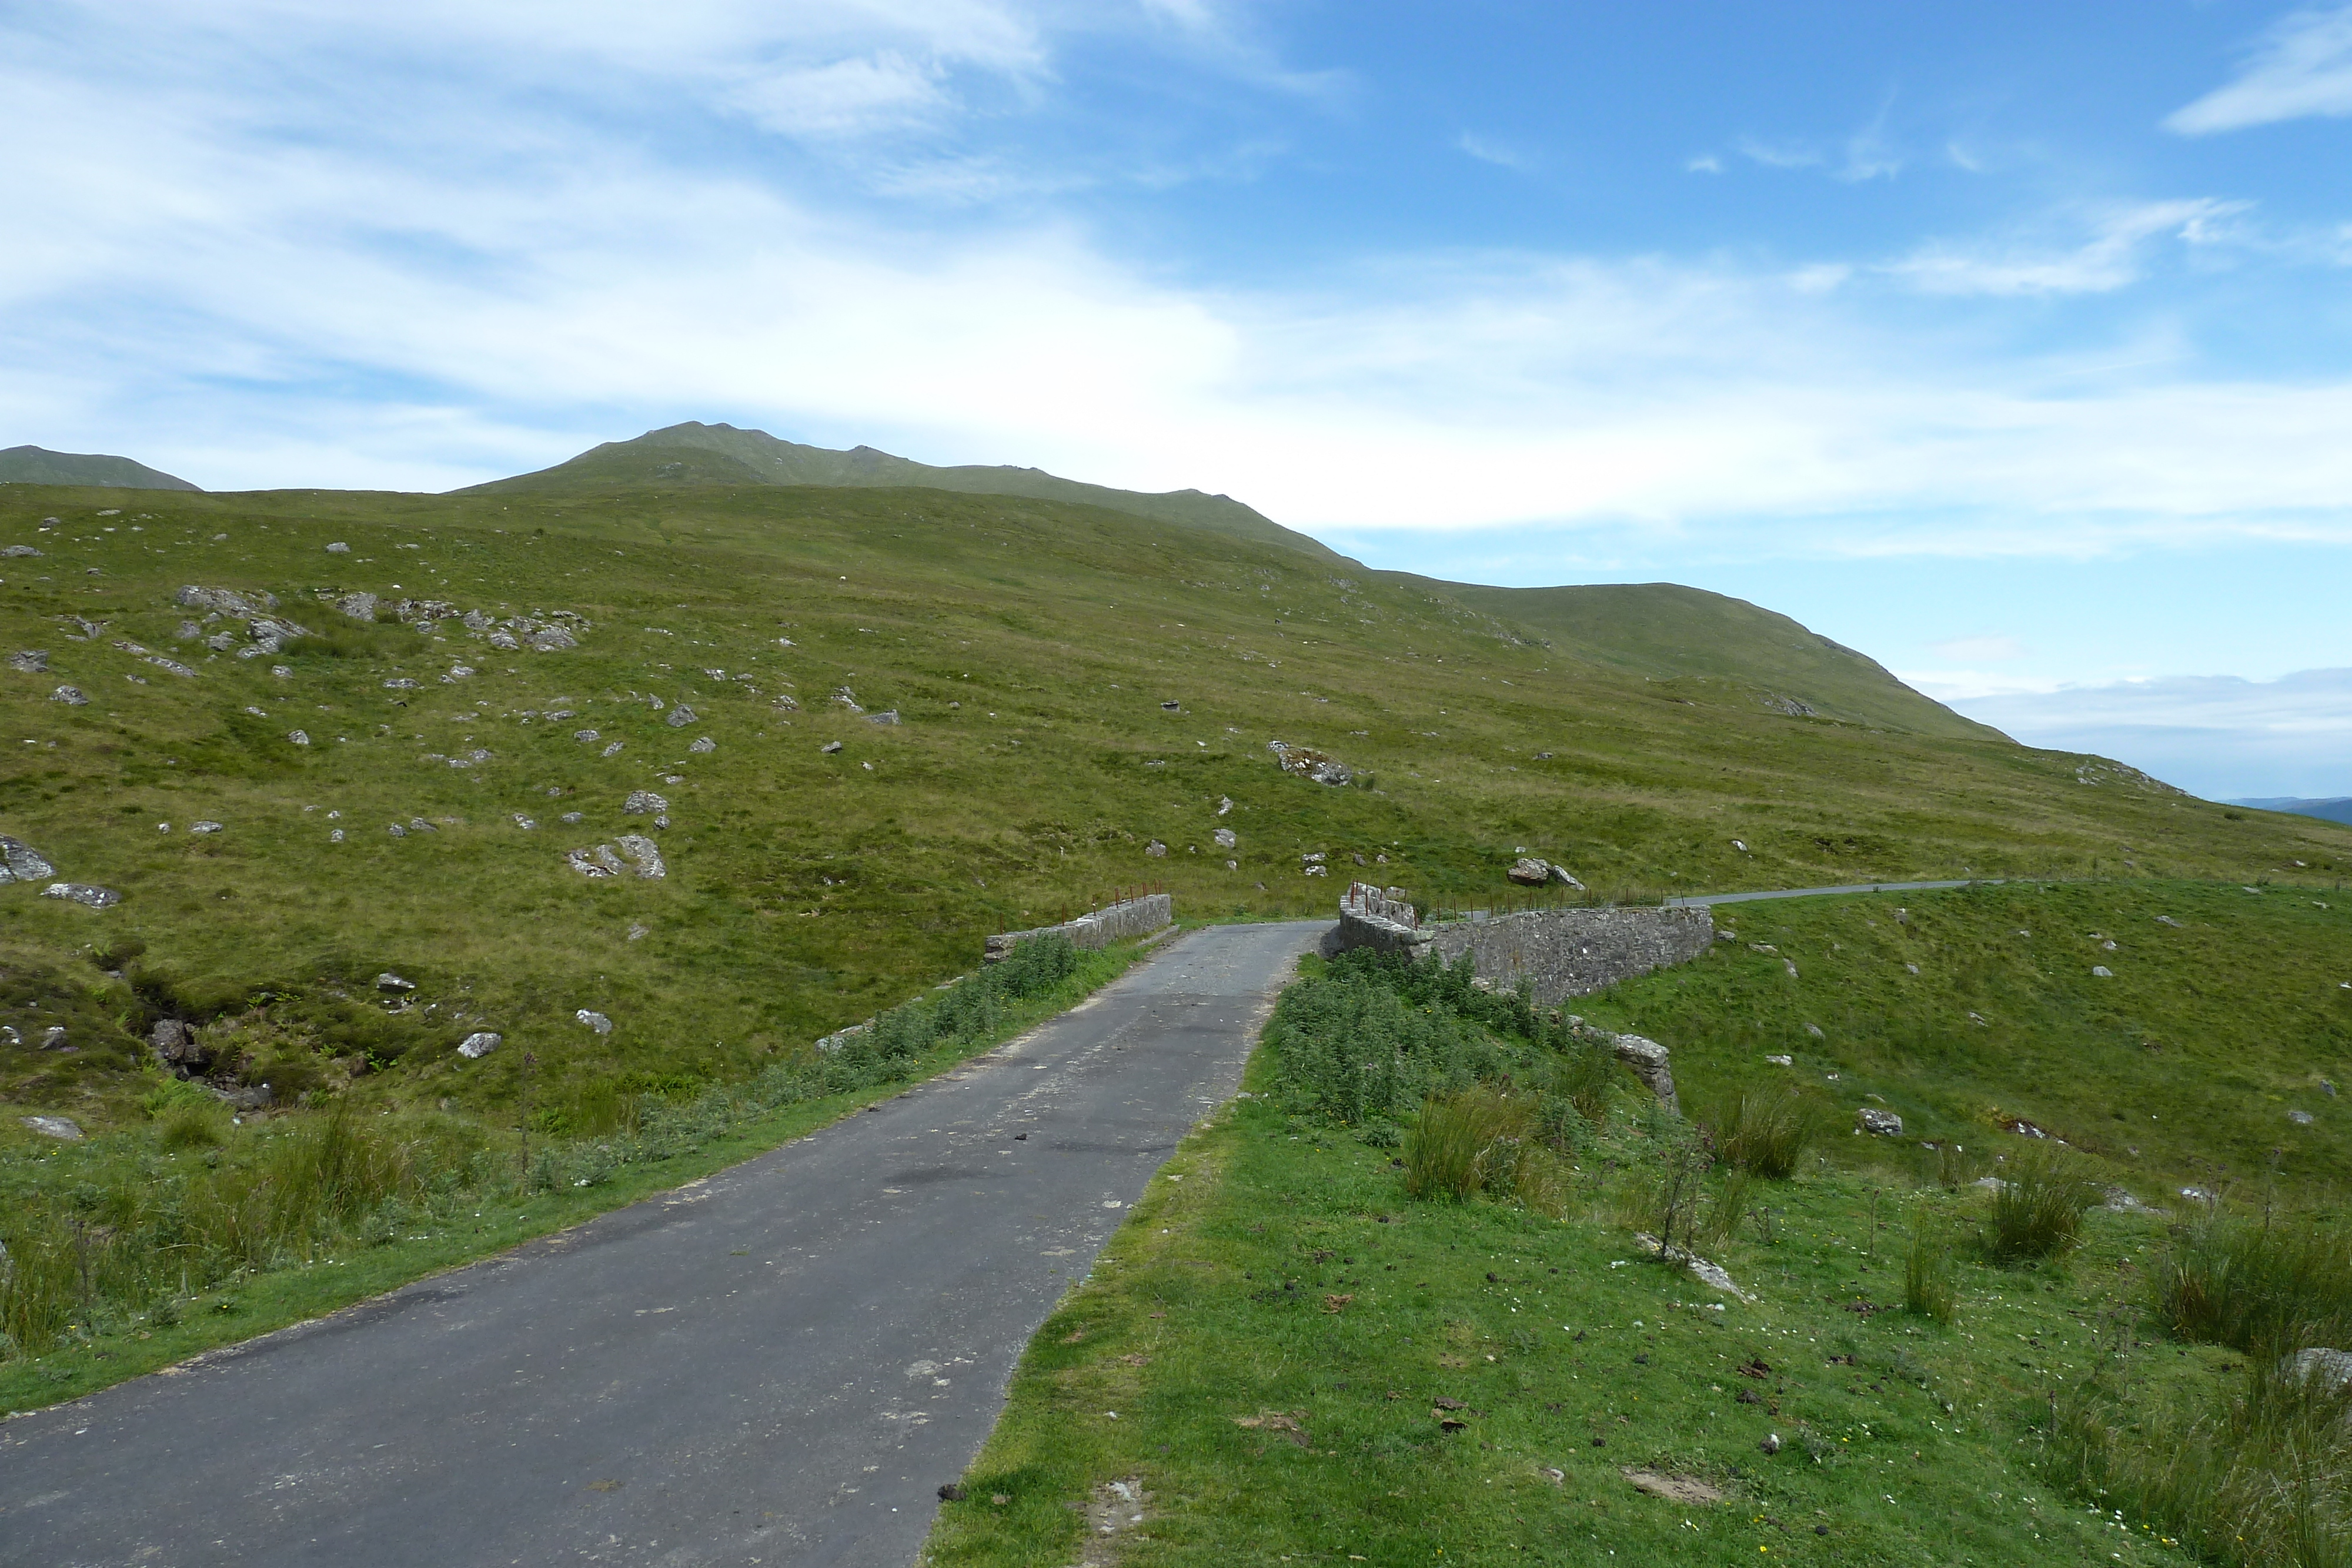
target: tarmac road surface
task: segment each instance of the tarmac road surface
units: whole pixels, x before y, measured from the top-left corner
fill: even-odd
[[[1186,1131],[1231,1094],[1272,995],[1329,922],[1213,927],[1181,937],[1094,998],[1027,1035],[877,1107],[698,1183],[360,1306],[0,1426],[0,1563],[17,1568],[92,1565],[446,1568],[518,1563],[908,1565],[933,1521],[939,1485],[960,1476],[992,1428],[1022,1349]]]

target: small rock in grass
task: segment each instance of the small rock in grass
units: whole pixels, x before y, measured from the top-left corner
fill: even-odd
[[[593,743],[601,738],[600,732],[593,728],[575,731],[572,737],[576,740],[584,743]]]
[[[626,798],[624,808],[625,814],[631,816],[665,812],[669,803],[662,796],[648,790],[636,790],[630,793]]]
[[[26,545],[16,544],[0,549],[0,557],[14,559],[31,558],[38,558],[43,554],[37,548]]]
[[[2313,1124],[2315,1120],[2313,1113],[2300,1109],[2292,1109],[2287,1112],[2288,1120],[2298,1125],[2308,1125]]]
[[[2093,966],[2091,972],[2095,977],[2112,977],[2112,971],[2105,966]]]
[[[880,726],[897,726],[902,722],[898,711],[892,709],[866,715],[866,723]]]
[[[1784,1446],[1783,1441],[1777,1433],[1769,1433],[1759,1444],[1759,1450],[1768,1456],[1779,1453]]]
[[[1148,843],[1144,852],[1149,856],[1154,858],[1164,858],[1168,852],[1168,848],[1165,843],[1155,839]]]
[[[1710,1504],[1724,1501],[1725,1493],[1696,1477],[1627,1468],[1620,1472],[1638,1491],[1670,1501],[1685,1504]]]
[[[683,727],[697,722],[697,716],[693,709],[683,702],[671,708],[665,721],[669,727]]]
[[[345,831],[339,828],[331,831],[330,837],[331,843],[340,843],[345,841]]]
[[[1790,1055],[1783,1054],[1769,1055],[1763,1059],[1769,1064],[1783,1067],[1790,1067],[1793,1065],[1793,1060]]]
[[[60,685],[52,693],[49,699],[70,706],[87,706],[89,700],[79,689],[70,685]]]
[[[457,1047],[458,1054],[468,1059],[479,1059],[498,1048],[503,1042],[500,1033],[490,1031],[475,1031],[467,1036]]]
[[[691,743],[688,748],[690,754],[708,754],[715,751],[715,741],[709,737],[706,736],[698,737]]]
[[[538,826],[536,820],[523,813],[512,813],[512,819],[518,828],[527,831],[536,830]]]
[[[306,730],[296,729],[289,732],[286,737],[289,743],[299,747],[307,747],[311,743]]]
[[[204,820],[193,823],[188,831],[194,835],[206,835],[223,831],[224,825],[216,821]]]
[[[627,929],[625,939],[632,942],[640,940],[650,933],[650,928],[642,924],[633,923]]]
[[[576,810],[562,814],[560,820],[568,824],[575,824],[583,820],[584,813]]]
[[[609,1017],[600,1012],[583,1009],[575,1012],[576,1019],[601,1036],[610,1034],[614,1027]]]
[[[22,1124],[40,1134],[65,1141],[79,1141],[85,1136],[79,1126],[69,1118],[46,1115],[30,1115],[21,1118]]]
[[[324,548],[328,553],[347,554],[351,552],[351,548],[348,543],[338,541],[330,543]]]
[[[1856,1121],[1859,1130],[1872,1134],[1888,1136],[1900,1136],[1903,1131],[1902,1118],[1895,1113],[1871,1107],[1863,1107],[1856,1111]]]
[[[388,832],[390,836],[396,838],[404,838],[407,834],[407,830],[402,825],[396,823],[388,825]]]
[[[820,749],[822,755],[830,755],[841,752],[844,747],[844,743],[836,740],[824,745]]]
[[[44,1032],[43,1037],[37,1049],[45,1051],[64,1050],[68,1048],[68,1031],[64,1025],[51,1025]]]
[[[2352,1384],[2352,1353],[2324,1347],[2309,1347],[2300,1351],[2292,1358],[2291,1375],[2296,1382],[2307,1382],[2315,1376],[2332,1386],[2339,1388]]]
[[[1237,845],[1237,836],[1233,829],[1220,828],[1213,832],[1213,841],[1218,847],[1230,850]]]
[[[380,989],[394,992],[414,991],[418,988],[413,983],[394,972],[381,972],[375,978],[374,984]]]
[[[22,650],[11,653],[8,657],[9,667],[16,672],[37,674],[46,673],[47,668],[47,653],[42,650]]]
[[[636,834],[626,834],[616,840],[621,852],[635,863],[636,873],[642,877],[656,879],[666,877],[666,866],[660,852],[651,840]]]
[[[42,896],[63,899],[95,909],[110,907],[121,902],[121,894],[114,890],[88,884],[59,882],[50,883],[43,892]]]

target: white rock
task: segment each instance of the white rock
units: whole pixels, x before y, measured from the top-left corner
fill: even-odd
[[[50,883],[43,892],[42,896],[62,899],[96,909],[110,907],[121,902],[121,894],[114,890],[88,884],[59,882]]]
[[[1218,847],[1230,850],[1237,846],[1237,836],[1233,829],[1220,828],[1214,831],[1212,838]]]
[[[205,820],[195,821],[188,831],[194,835],[206,835],[223,831],[224,824],[214,821]]]
[[[68,1118],[59,1116],[30,1115],[21,1118],[22,1124],[41,1134],[64,1141],[79,1141],[85,1136],[79,1125]]]
[[[492,1031],[477,1031],[468,1035],[457,1047],[458,1054],[468,1059],[479,1059],[498,1048],[502,1042],[502,1035]]]
[[[583,1009],[575,1012],[576,1019],[600,1035],[609,1035],[614,1028],[613,1021],[604,1013]]]
[[[70,685],[59,685],[51,695],[49,700],[72,706],[87,706],[89,700],[79,689]]]
[[[651,879],[666,877],[666,865],[657,846],[650,840],[641,835],[626,834],[616,840],[621,852],[635,862],[635,869],[639,876]]]
[[[688,748],[690,754],[708,754],[715,751],[715,741],[709,737],[706,736],[698,737],[691,743]]]
[[[668,727],[683,727],[697,722],[697,716],[691,706],[680,702],[670,709],[665,721]]]
[[[1763,1060],[1769,1064],[1783,1067],[1790,1067],[1794,1064],[1792,1056],[1785,1054],[1767,1055]]]
[[[292,744],[300,747],[306,747],[311,744],[306,731],[299,728],[289,732],[286,738]]]
[[[44,856],[21,841],[0,834],[0,882],[14,880],[31,882],[56,876],[56,868]]]
[[[351,552],[351,548],[347,543],[339,541],[330,543],[324,548],[328,553],[347,554]]]
[[[647,790],[635,790],[627,795],[624,807],[625,814],[632,816],[665,812],[669,803],[659,794]]]
[[[538,826],[536,820],[523,813],[512,813],[512,820],[518,828],[527,831],[536,830]]]
[[[1856,1112],[1856,1123],[1859,1130],[1871,1134],[1887,1136],[1900,1136],[1903,1131],[1902,1118],[1894,1113],[1872,1107],[1861,1107]]]
[[[2112,971],[2105,966],[2094,966],[2091,971],[2092,975],[2096,977],[2112,977]]]

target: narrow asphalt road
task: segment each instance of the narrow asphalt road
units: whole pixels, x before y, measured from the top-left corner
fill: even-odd
[[[938,1486],[959,1476],[992,1427],[1021,1351],[1187,1129],[1231,1093],[1273,992],[1328,922],[1210,928],[1183,937],[1079,1009],[891,1102],[704,1181],[370,1303],[0,1427],[0,1564],[53,1568],[121,1564],[467,1568],[478,1563],[908,1565],[933,1521]]]

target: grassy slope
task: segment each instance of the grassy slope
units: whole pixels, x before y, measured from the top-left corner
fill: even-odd
[[[1675,584],[1653,583],[1511,589],[1445,584],[1437,587],[1468,605],[1536,629],[1567,650],[1597,662],[1654,677],[1689,676],[1724,684],[1756,699],[1794,697],[1831,717],[1945,736],[1986,738],[1998,734],[1910,690],[1869,657],[1822,637],[1790,618],[1738,600]]]
[[[47,486],[108,486],[196,492],[200,488],[189,482],[152,468],[129,458],[112,455],[57,453],[30,444],[0,449],[0,483]]]
[[[5,889],[0,936],[13,964],[130,1015],[131,998],[68,955],[136,938],[147,967],[206,991],[363,996],[383,968],[418,981],[424,1019],[465,1013],[404,1058],[397,1092],[487,1105],[508,1096],[512,1054],[465,1065],[447,1053],[468,1027],[498,1027],[548,1064],[550,1103],[617,1072],[651,1085],[722,1079],[967,967],[986,930],[1033,923],[1147,877],[1168,882],[1192,914],[1271,915],[1328,909],[1336,884],[1298,874],[1302,852],[1361,853],[1379,878],[1453,901],[1487,897],[1519,845],[1552,855],[1608,893],[2105,868],[2249,878],[2298,859],[2323,883],[2339,873],[2352,831],[2308,819],[2242,816],[2105,774],[2086,788],[2072,756],[1785,717],[1703,687],[1647,681],[1494,635],[1486,618],[1394,584],[1339,585],[1290,551],[1160,528],[1103,510],[914,491],[762,488],[562,497],[0,492],[0,534],[42,544],[0,587],[0,643],[51,651],[47,676],[0,673],[16,786],[1,827],[48,852],[68,877],[122,888],[126,903],[101,914]],[[375,629],[376,654],[240,660],[175,641],[171,591],[185,581],[273,588],[298,620],[332,622],[315,591],[422,592],[497,611],[578,610],[596,623],[574,652],[499,655],[460,632]],[[649,786],[673,800],[667,881],[583,882],[558,852],[626,831],[621,797]],[[26,1050],[0,1060],[15,1099],[107,1113],[108,1050],[61,1061]],[[1376,776],[1377,789],[1324,788],[1278,772],[1265,747],[1271,737],[1326,747]],[[907,722],[878,729],[826,700],[842,685]],[[125,638],[192,662],[194,679],[165,674],[111,645]],[[692,704],[702,722],[675,730],[646,698]],[[608,1012],[621,1027],[601,1039],[571,1021],[577,1007]],[[109,622],[94,642],[64,637],[66,613]],[[80,709],[43,700],[59,680],[94,695]],[[479,747],[495,755],[477,768],[423,759]],[[1222,825],[1241,834],[1231,873],[1210,837]],[[439,830],[394,840],[386,827],[421,817]],[[228,824],[208,839],[184,833],[199,817]]]
[[[1503,1204],[1415,1204],[1383,1151],[1289,1120],[1264,1098],[1242,1103],[1193,1135],[1029,1351],[1002,1423],[932,1538],[934,1564],[1061,1564],[1078,1548],[1074,1505],[1112,1479],[1141,1478],[1153,1515],[1118,1551],[1128,1565],[1293,1561],[1604,1563],[2027,1563],[2182,1561],[2140,1521],[2104,1519],[2050,1490],[2032,1465],[2048,1396],[2102,1364],[2153,1403],[2223,1381],[2236,1355],[2163,1342],[2145,1326],[2141,1274],[2165,1235],[2161,1219],[2097,1212],[2084,1250],[2050,1265],[1996,1268],[1966,1244],[1988,1199],[1936,1186],[1916,1138],[1958,1139],[1983,1159],[2023,1144],[1994,1129],[1995,1108],[2043,1120],[2147,1194],[2225,1166],[2242,1195],[2260,1197],[2276,1153],[2283,1197],[2340,1206],[2346,1122],[2315,1081],[2341,1073],[2352,1039],[2352,920],[2302,897],[2189,884],[2106,883],[1799,901],[1737,911],[1742,943],[1580,1003],[1588,1014],[1669,1040],[1686,1105],[1753,1083],[1809,1082],[1837,1120],[1808,1173],[1748,1193],[1773,1216],[1769,1245],[1751,1224],[1713,1254],[1761,1299],[1745,1307],[1641,1260],[1626,1239],[1645,1142],[1626,1102],[1609,1138],[1584,1152],[1575,1218],[1558,1222]],[[1924,1219],[1957,1238],[1958,1323],[1850,1309],[1900,1301],[1906,1230]],[[1732,1494],[1725,1507],[1673,1506],[1633,1493],[1617,1471],[1635,1464],[1706,1476]],[[1847,1135],[1853,1108],[1878,1093],[1907,1117],[1903,1144]],[[1296,1416],[1305,1440],[1234,1425],[1270,1411]],[[1435,1424],[1441,1396],[1477,1412],[1453,1436]],[[1248,1082],[1261,1096],[1274,1086],[1274,1064],[1262,1050]],[[2163,1020],[2166,1050],[2145,1050],[2147,1025]],[[2308,1128],[2285,1121],[2290,1103],[2319,1113]],[[1770,1431],[1790,1446],[1769,1458],[1755,1445]],[[2121,933],[2112,954],[2086,934]],[[1737,1375],[1756,1356],[1771,1376]]]
[[[1011,465],[932,466],[864,446],[842,452],[784,441],[760,431],[688,422],[625,441],[603,444],[556,467],[476,487],[485,493],[540,492],[633,484],[729,481],[837,487],[913,487],[1097,506],[1163,523],[1176,524],[1299,551],[1328,565],[1350,564],[1318,540],[1278,525],[1238,501],[1193,490],[1141,494],[1059,477],[1039,470]]]

